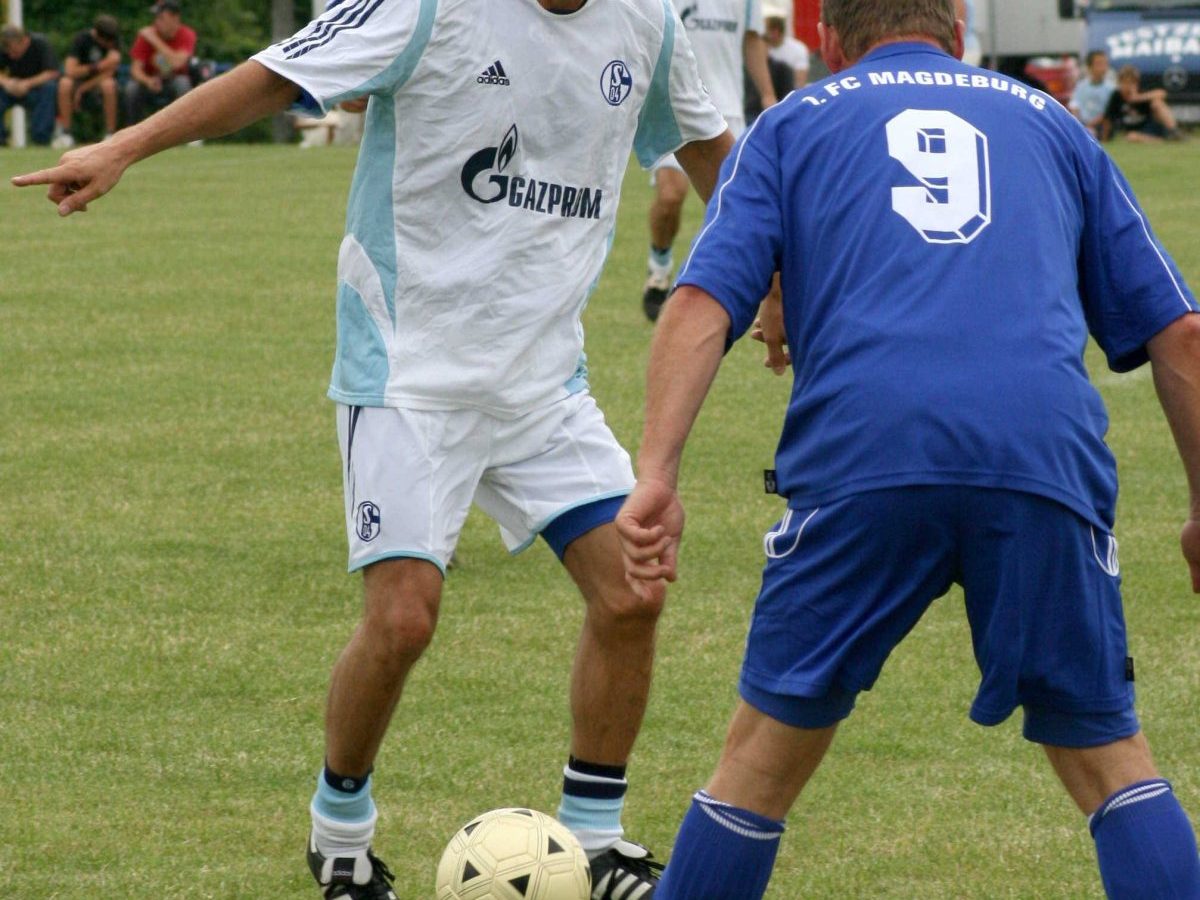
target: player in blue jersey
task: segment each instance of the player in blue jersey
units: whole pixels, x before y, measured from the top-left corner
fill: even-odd
[[[391,873],[370,850],[376,821],[370,774],[409,672],[431,640],[441,600],[444,572],[473,501],[494,519],[514,554],[542,536],[557,554],[587,602],[570,688],[573,729],[559,813],[589,854],[596,899],[644,900],[654,888],[657,868],[645,849],[622,838],[626,764],[646,709],[660,601],[637,596],[625,581],[613,518],[634,480],[630,463],[588,391],[581,316],[610,246],[622,179],[632,150],[646,166],[674,151],[703,196],[710,193],[733,137],[702,86],[684,27],[669,0],[343,0],[297,34],[106,143],[68,153],[57,168],[16,179],[17,184],[47,183],[61,214],[79,211],[113,187],[129,164],[172,145],[226,133],[298,101],[321,114],[348,100],[368,98],[365,129],[338,261],[337,348],[328,396],[336,402],[350,568],[363,571],[363,618],[335,666],[326,709],[325,760],[312,801],[308,862],[325,898],[394,899]]]
[[[618,518],[630,581],[651,597],[673,579],[684,514],[675,490],[682,448],[725,349],[748,329],[775,270],[782,275],[782,320],[795,377],[776,464],[787,511],[765,538],[766,565],[743,660],[739,703],[714,778],[693,798],[656,900],[753,900],[765,892],[786,815],[861,692],[872,687],[888,655],[936,597],[961,584],[982,679],[970,714],[980,725],[998,724],[1022,706],[1025,737],[1040,744],[1091,827],[1105,891],[1114,898],[1200,898],[1200,862],[1191,823],[1153,762],[1134,712],[1114,531],[1115,463],[1104,442],[1108,416],[1081,359],[1090,332],[1118,372],[1148,361],[1188,477],[1192,505],[1181,539],[1194,590],[1200,591],[1200,320],[1194,299],[1112,162],[1078,121],[1052,99],[1009,79],[961,63],[962,31],[948,0],[824,0],[821,53],[834,75],[765,112],[727,159],[704,225],[653,338],[638,483]]]

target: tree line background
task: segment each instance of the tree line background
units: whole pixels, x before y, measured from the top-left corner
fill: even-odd
[[[198,33],[196,57],[224,62],[240,62],[272,42],[272,15],[290,14],[296,29],[312,17],[312,0],[180,0],[183,21]],[[78,31],[88,28],[97,14],[105,13],[115,16],[120,23],[126,55],[137,31],[153,20],[149,10],[151,0],[23,0],[23,17],[26,30],[45,34],[60,55],[65,55],[72,38]],[[8,0],[0,0],[0,7],[7,18]]]
[[[273,35],[287,36],[311,19],[313,8],[312,0],[179,0],[183,22],[197,32],[196,58],[224,64],[236,64],[273,42]],[[128,52],[138,31],[152,21],[151,0],[26,0],[21,5],[25,31],[44,34],[63,60],[75,34],[90,27],[96,16],[103,13],[115,16],[120,24],[124,65],[129,63]],[[226,139],[238,142],[295,140],[295,133],[285,116],[279,116],[250,126]],[[100,128],[97,114],[89,117],[87,110],[80,116],[75,131],[86,139],[98,140]],[[9,0],[0,0],[0,20],[8,21]]]

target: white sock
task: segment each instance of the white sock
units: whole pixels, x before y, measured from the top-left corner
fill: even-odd
[[[317,850],[325,857],[346,856],[365,853],[371,844],[378,815],[374,810],[367,820],[360,822],[344,822],[323,816],[310,806],[313,836]]]

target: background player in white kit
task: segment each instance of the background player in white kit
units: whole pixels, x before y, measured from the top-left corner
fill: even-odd
[[[395,898],[390,872],[369,849],[376,817],[369,776],[407,674],[428,644],[435,626],[445,568],[472,500],[495,518],[514,553],[542,534],[560,557],[588,603],[570,690],[574,726],[560,814],[591,856],[596,896],[644,900],[658,879],[643,847],[621,840],[625,765],[646,707],[659,603],[642,601],[625,582],[612,518],[633,483],[632,469],[587,390],[580,315],[602,266],[614,224],[618,193],[631,148],[646,167],[672,150],[706,199],[733,139],[700,83],[685,32],[668,0],[345,0],[297,34],[107,143],[67,153],[58,167],[14,179],[17,185],[47,183],[62,216],[80,210],[113,187],[127,166],[169,146],[226,133],[297,102],[318,114],[352,97],[371,97],[338,266],[338,344],[329,394],[335,401],[343,459],[351,570],[364,569],[365,616],[334,669],[326,716],[326,764],[313,799],[308,862],[326,898]]]
[[[701,78],[717,108],[725,118],[734,136],[740,135],[745,126],[744,97],[744,69],[759,93],[764,110],[777,102],[767,63],[768,48],[762,37],[764,30],[762,0],[673,0],[694,49]],[[653,167],[654,198],[649,215],[650,245],[647,280],[643,292],[643,310],[653,322],[668,294],[673,263],[672,247],[680,227],[680,215],[689,187],[688,177],[675,156],[666,156]]]

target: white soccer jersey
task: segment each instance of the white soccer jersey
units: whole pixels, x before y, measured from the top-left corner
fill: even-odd
[[[349,201],[347,232],[339,253],[338,344],[329,396],[345,404],[433,409],[478,408],[502,416],[516,415],[585,388],[580,316],[610,246],[621,182],[632,146],[644,166],[690,141],[717,137],[726,127],[700,84],[691,50],[668,0],[591,0],[574,14],[551,14],[535,0],[345,0],[293,37],[261,52],[254,59],[299,85],[323,111],[348,98],[370,95],[365,132]]]
[[[673,0],[696,56],[700,75],[719,111],[729,120],[744,121],[743,41],[746,31],[753,31],[761,35],[764,31],[762,0]]]

